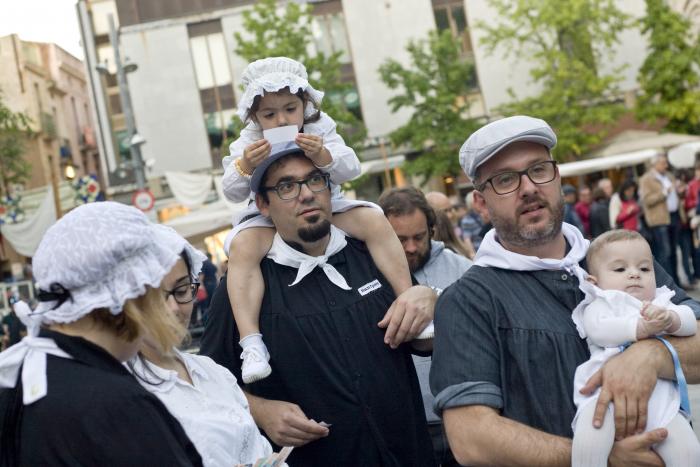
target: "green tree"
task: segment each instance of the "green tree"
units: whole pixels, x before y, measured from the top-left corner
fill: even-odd
[[[276,0],[260,0],[249,9],[243,12],[243,29],[246,33],[236,32],[234,35],[237,45],[235,52],[249,62],[271,56],[284,56],[297,60],[305,65],[309,76],[309,81],[315,89],[326,92],[321,107],[337,124],[337,130],[345,139],[348,146],[361,141],[365,138],[366,131],[363,124],[347,107],[343,99],[344,93],[352,88],[352,84],[342,80],[340,58],[343,53],[339,52],[328,55],[322,52],[312,52],[312,5],[287,2],[283,9],[279,8]],[[240,122],[236,128],[241,129]]]
[[[637,101],[636,111],[639,118],[648,121],[667,120],[666,129],[675,132],[700,134],[700,38],[694,44],[691,39],[691,25],[688,20],[672,10],[664,0],[646,0],[646,14],[640,22],[642,32],[648,35],[650,51],[639,71],[638,79],[641,89],[641,93]]]
[[[432,31],[427,40],[411,41],[407,47],[411,60],[411,66],[405,67],[395,60],[389,59],[382,64],[379,70],[382,81],[391,89],[397,89],[401,92],[388,100],[393,113],[403,108],[413,109],[413,113],[408,122],[389,135],[395,145],[407,144],[420,152],[419,156],[405,165],[409,173],[419,174],[429,177],[433,175],[458,174],[460,170],[457,154],[460,146],[471,132],[477,129],[479,123],[468,116],[473,99],[476,82],[474,64],[462,56],[460,45],[449,31]]]
[[[29,124],[30,120],[25,114],[12,111],[3,101],[0,92],[0,196],[7,196],[11,194],[11,185],[24,183],[29,177],[31,170],[31,165],[23,157],[25,141],[31,133]]]
[[[561,0],[489,0],[500,21],[494,25],[477,24],[485,33],[481,42],[492,55],[498,48],[505,51],[506,57],[515,56],[531,64],[530,79],[543,90],[536,96],[519,98],[512,89],[507,90],[513,101],[497,110],[505,115],[527,114],[546,120],[558,134],[558,144],[553,155],[559,160],[575,159],[600,142],[625,108],[617,99],[621,68],[606,74],[601,72],[597,64],[610,58],[619,33],[630,25],[630,18],[615,6],[616,0],[568,0],[563,7]]]

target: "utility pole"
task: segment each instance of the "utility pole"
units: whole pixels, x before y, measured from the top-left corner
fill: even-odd
[[[119,91],[122,110],[125,120],[127,132],[127,137],[131,155],[131,163],[134,170],[137,186],[139,191],[146,189],[146,181],[143,161],[140,149],[140,145],[144,143],[143,139],[137,136],[136,126],[132,108],[126,73],[136,69],[125,70],[121,60],[118,34],[114,24],[114,19],[112,14],[108,14],[108,18],[110,42],[114,52],[114,57],[116,69],[116,74]]]

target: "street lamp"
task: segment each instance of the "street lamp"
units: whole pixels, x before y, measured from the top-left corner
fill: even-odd
[[[64,171],[65,178],[68,180],[72,180],[76,177],[76,172],[75,168],[72,163],[68,162],[65,166]]]
[[[137,70],[138,66],[127,59],[122,64],[119,48],[118,35],[114,23],[113,15],[108,14],[109,34],[109,39],[114,52],[114,64],[116,68],[116,75],[122,110],[124,117],[131,156],[131,160],[129,166],[134,169],[136,179],[136,183],[139,191],[146,189],[146,182],[142,157],[140,148],[146,141],[136,130],[135,120],[132,109],[128,83],[126,79],[126,74]],[[96,70],[101,74],[109,74],[109,69],[105,63],[96,65]]]

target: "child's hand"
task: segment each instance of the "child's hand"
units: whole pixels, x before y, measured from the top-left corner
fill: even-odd
[[[240,163],[242,169],[249,174],[253,172],[256,167],[267,157],[268,157],[271,151],[271,146],[267,140],[261,139],[247,146],[244,150],[243,156]]]
[[[323,139],[321,136],[303,133],[299,133],[295,139],[296,144],[303,150],[306,156],[313,161],[315,165],[320,166],[328,165],[321,162],[321,154],[324,148],[323,143]]]
[[[642,316],[637,325],[637,339],[643,339],[657,335],[664,331],[671,332],[678,329],[680,325],[680,320],[677,314],[668,309],[649,303],[651,302],[644,301],[640,312]]]
[[[672,323],[672,318],[671,311],[667,309],[653,304],[647,301],[644,301],[640,312],[643,318],[647,321],[659,321],[665,324],[664,328]]]

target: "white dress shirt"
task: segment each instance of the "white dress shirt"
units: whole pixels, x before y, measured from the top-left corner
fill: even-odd
[[[251,415],[246,397],[238,385],[235,377],[226,369],[207,357],[175,351],[178,359],[184,364],[193,383],[192,385],[178,377],[177,372],[159,367],[152,363],[137,358],[133,360],[135,373],[145,379],[137,378],[142,385],[160,399],[171,413],[182,425],[186,433],[201,455],[204,465],[208,467],[253,463],[259,458],[269,455],[272,451],[271,445],[260,433]]]

